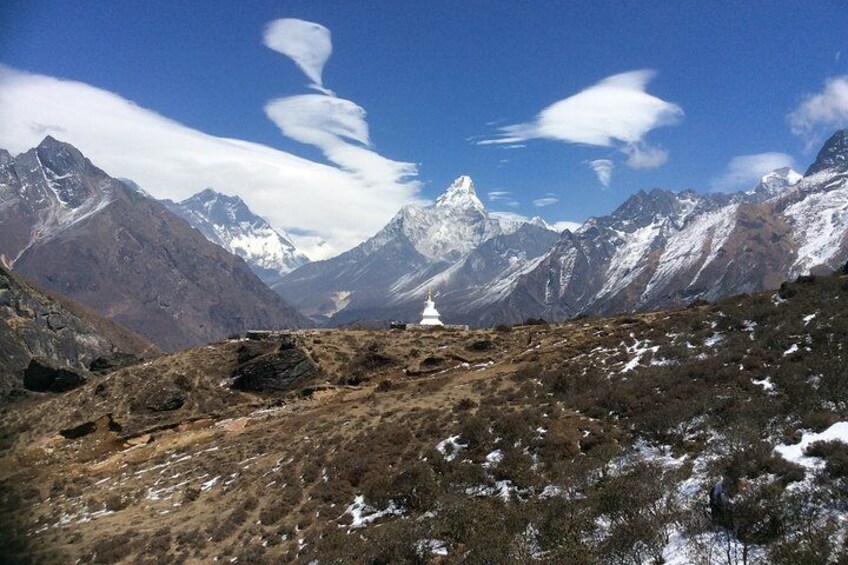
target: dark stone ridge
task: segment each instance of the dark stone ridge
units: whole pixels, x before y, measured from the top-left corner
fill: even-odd
[[[237,368],[233,375],[232,389],[251,392],[287,392],[297,389],[318,373],[318,368],[306,354],[297,348],[282,349],[274,354],[262,356]]]
[[[33,358],[24,372],[23,385],[29,390],[37,392],[45,392],[58,393],[70,391],[82,386],[86,381],[85,377],[69,369],[52,367]]]
[[[265,343],[253,341],[247,341],[240,345],[237,351],[237,361],[238,365],[242,365],[268,352],[268,347]]]
[[[819,152],[816,159],[806,172],[804,176],[809,176],[828,169],[836,169],[842,171],[848,171],[848,130],[839,130],[830,137]]]
[[[139,357],[130,353],[119,353],[101,356],[95,359],[89,366],[89,370],[97,374],[105,374],[142,362]]]
[[[185,392],[175,385],[166,387],[159,389],[155,389],[147,393],[142,400],[142,403],[146,409],[152,412],[163,412],[176,410],[182,407],[185,402]]]
[[[99,430],[108,431],[118,433],[122,431],[121,425],[114,421],[111,414],[107,414],[94,421],[88,421],[78,425],[59,431],[60,435],[67,439],[78,439],[92,434]]]

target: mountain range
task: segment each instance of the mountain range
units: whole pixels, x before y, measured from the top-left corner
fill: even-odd
[[[828,140],[803,176],[786,167],[768,174],[750,191],[731,194],[655,189],[634,194],[611,214],[589,219],[579,228],[558,233],[540,219],[511,221],[485,209],[469,176],[459,176],[432,205],[406,205],[378,233],[353,249],[329,260],[309,262],[286,235],[277,231],[239,199],[208,189],[180,202],[156,200],[131,181],[115,179],[97,168],[72,146],[48,137],[36,148],[15,157],[0,149],[0,262],[49,289],[71,297],[168,350],[200,344],[249,329],[353,324],[382,325],[388,320],[417,321],[427,290],[433,293],[445,322],[481,326],[543,318],[554,322],[579,315],[599,315],[677,307],[693,301],[774,288],[784,280],[841,266],[848,256],[848,133],[839,130]]]
[[[310,323],[258,279],[244,261],[211,242],[159,202],[140,193],[97,168],[74,147],[48,136],[39,146],[15,157],[0,150],[0,259],[18,273],[47,288],[74,299],[169,351],[212,341],[248,329],[293,327]]]
[[[578,229],[555,234],[536,222],[506,224],[493,218],[478,199],[470,177],[459,177],[431,207],[405,206],[379,233],[354,249],[330,260],[311,263],[286,275],[272,287],[310,318],[324,324],[337,325],[392,319],[415,321],[427,290],[433,291],[445,321],[479,326],[522,321],[530,317],[560,320],[583,314],[607,314],[682,306],[698,298],[709,300],[736,293],[774,288],[788,278],[841,265],[848,257],[848,182],[848,133],[839,130],[824,146],[804,176],[788,168],[774,170],[748,192],[699,194],[690,190],[677,193],[660,189],[637,192],[610,215],[590,219]]]
[[[330,325],[394,318],[412,320],[418,313],[427,289],[440,293],[440,303],[445,304],[446,321],[462,322],[475,316],[468,314],[486,303],[479,297],[492,294],[496,296],[517,277],[548,251],[557,239],[557,234],[537,220],[532,222],[505,221],[491,216],[477,196],[472,178],[460,175],[431,206],[410,205],[404,206],[380,232],[355,248],[329,260],[310,263],[282,278],[273,288],[308,316]]]

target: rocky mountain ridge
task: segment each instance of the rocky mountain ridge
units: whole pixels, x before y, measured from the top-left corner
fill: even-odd
[[[70,297],[147,338],[167,351],[208,342],[246,329],[298,326],[309,323],[253,275],[244,261],[212,243],[160,203],[142,195],[97,168],[75,148],[48,136],[38,147],[13,158],[7,152],[0,156],[0,254],[13,270],[46,287]]]

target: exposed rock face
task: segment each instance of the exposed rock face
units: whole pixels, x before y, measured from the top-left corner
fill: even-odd
[[[68,299],[39,290],[0,266],[0,337],[0,395],[22,386],[22,373],[36,357],[42,365],[83,373],[95,359],[102,358],[120,357],[136,359],[157,354],[158,350],[148,342],[114,323],[107,320]]]
[[[74,298],[168,350],[204,343],[255,327],[280,328],[303,325],[308,322],[270,290],[251,271],[243,260],[215,245],[160,203],[140,194],[95,167],[73,147],[48,137],[36,148],[0,165],[0,253],[15,269],[39,283]]]

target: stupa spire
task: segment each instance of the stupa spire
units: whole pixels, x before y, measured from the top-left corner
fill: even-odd
[[[425,303],[425,308],[422,314],[422,319],[419,325],[426,326],[442,326],[443,324],[440,319],[440,315],[434,304],[431,291],[428,287],[427,294],[427,299]]]

